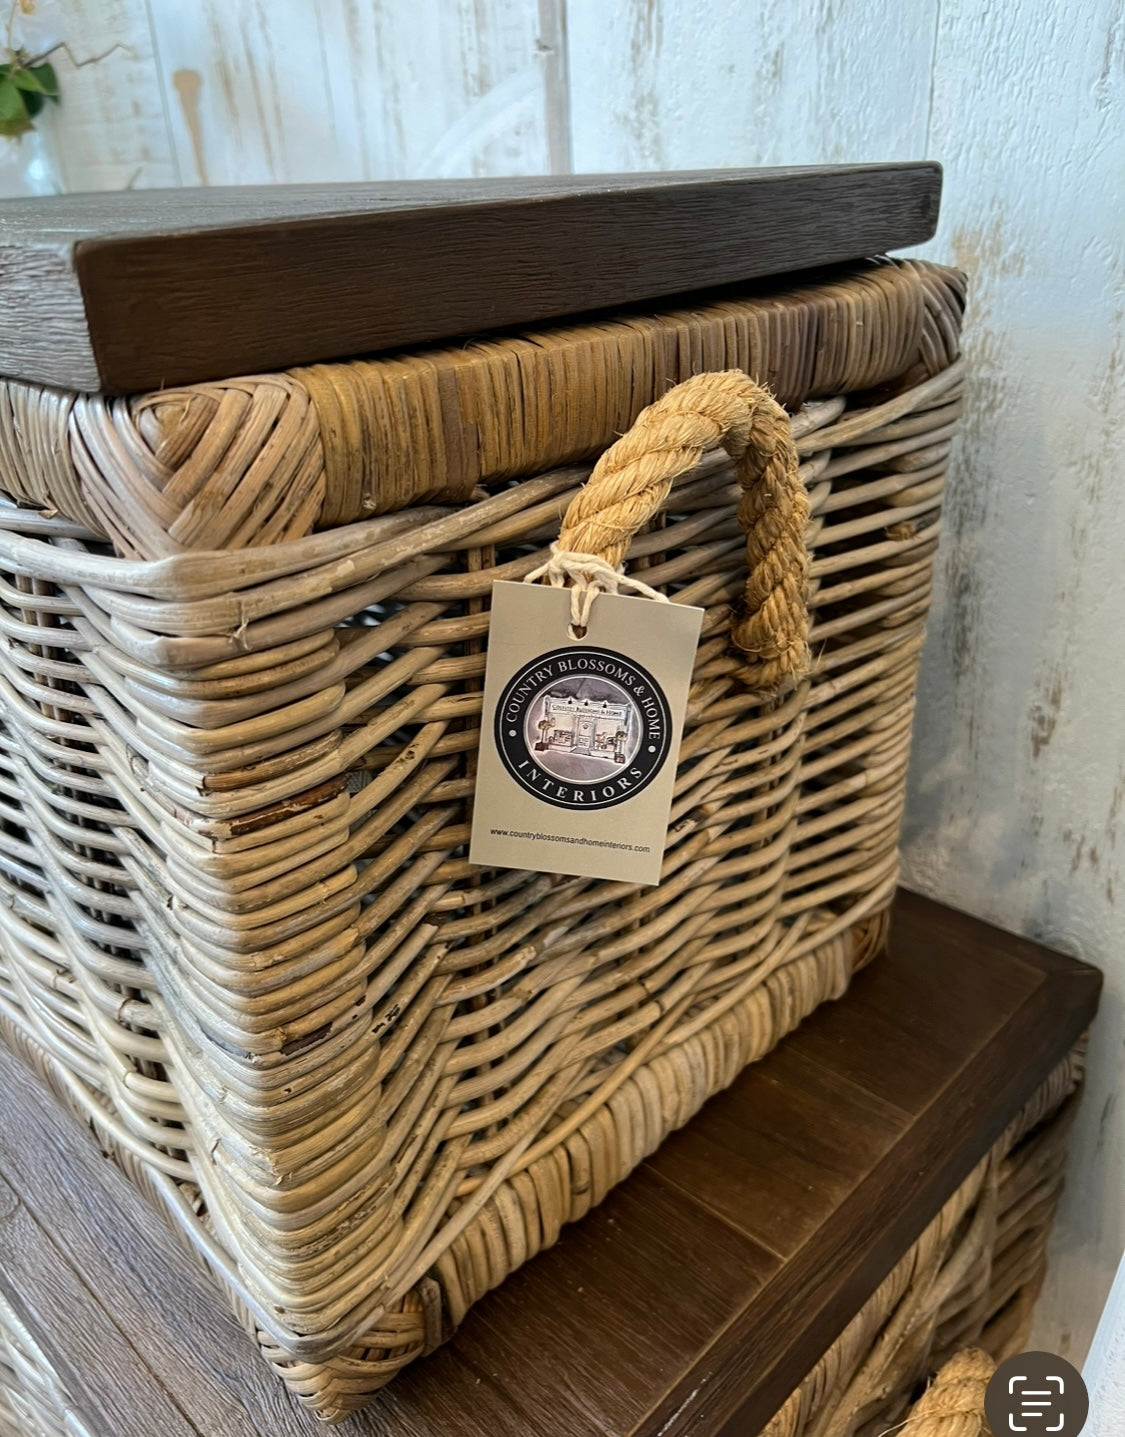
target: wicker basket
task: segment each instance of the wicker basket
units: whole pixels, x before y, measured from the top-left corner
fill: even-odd
[[[675,1127],[847,980],[880,946],[892,893],[914,691],[947,453],[959,411],[961,276],[933,265],[865,263],[821,282],[377,361],[342,364],[109,400],[4,383],[0,396],[0,626],[0,1015],[50,1056],[53,1083],[174,1218],[296,1392],[322,1415],[338,1419],[452,1330],[470,1304],[597,1202]],[[729,644],[732,624],[769,619],[770,587],[739,611],[747,564],[733,464],[722,454],[678,475],[628,557],[649,585],[706,608],[661,884],[652,889],[471,866],[465,858],[492,579],[523,577],[542,562],[593,457],[674,381],[737,368],[766,383],[789,412],[807,503],[811,570],[781,578],[809,604],[812,672],[781,691],[764,645],[751,667]],[[740,463],[752,510],[770,509],[755,468],[774,462],[763,451]]]
[[[764,1430],[761,1437],[880,1437],[890,1429],[907,1437],[987,1437],[982,1397],[994,1364],[1023,1349],[1043,1273],[1048,1236],[1062,1183],[1066,1141],[1084,1061],[1081,1047],[1061,1065],[895,1268]],[[0,1437],[87,1437],[47,1359],[8,1304],[0,1296]],[[963,1352],[950,1359],[902,1428],[897,1425],[921,1378],[965,1342],[979,1344],[983,1351]]]
[[[49,1361],[5,1298],[0,1293],[0,1437],[89,1437],[88,1430],[77,1414]]]
[[[762,1437],[878,1437],[899,1424],[917,1383],[965,1344],[981,1348],[995,1364],[1024,1350],[1045,1268],[1047,1242],[1063,1183],[1067,1140],[1085,1064],[1084,1043],[1064,1060],[894,1269],[763,1431]],[[952,1372],[953,1379],[985,1376],[979,1395],[981,1429],[984,1434],[983,1389],[989,1374],[979,1360]],[[916,1416],[919,1437],[943,1437],[943,1429],[922,1427],[920,1417],[950,1405],[932,1397]],[[949,1437],[972,1437],[972,1424],[949,1433]]]

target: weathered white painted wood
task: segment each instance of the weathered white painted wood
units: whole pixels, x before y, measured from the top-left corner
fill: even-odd
[[[323,0],[313,6],[301,0],[213,0],[148,0],[181,170],[187,182],[220,184],[532,173],[567,167],[561,0],[416,0]]]
[[[183,181],[187,184],[279,183],[285,181],[345,179],[349,160],[333,140],[326,65],[318,19],[319,6],[284,1],[267,5],[257,0],[148,0],[171,127]]]
[[[329,73],[337,134],[351,152],[352,173],[371,178],[543,173],[568,168],[566,142],[565,52],[562,39],[563,0],[423,0],[404,5],[395,0],[335,0],[321,7],[327,53],[335,57]]]
[[[591,171],[888,160],[922,157],[928,109],[936,0],[878,0],[842,7],[833,0],[680,0],[676,4],[651,0],[568,0],[567,14],[574,168]]]
[[[1076,1133],[1068,1187],[1035,1336],[1036,1344],[1083,1358],[1125,1241],[1125,1024],[1125,927],[1119,905],[1125,892],[1125,843],[1117,845],[1125,788],[1125,327],[1125,20],[1117,0],[1023,0],[1014,8],[944,0],[938,36],[929,152],[947,166],[942,228],[930,251],[971,271],[967,414],[948,504],[940,583],[920,695],[906,849],[906,877],[915,887],[1103,965],[1108,983],[1093,1043],[1089,1089]]]
[[[62,95],[61,105],[45,107],[37,126],[52,156],[61,188],[73,190],[121,189],[130,186],[169,186],[180,182],[171,142],[144,0],[41,0],[30,15],[17,9],[12,28],[13,44],[38,54],[63,41],[67,48],[52,54]]]

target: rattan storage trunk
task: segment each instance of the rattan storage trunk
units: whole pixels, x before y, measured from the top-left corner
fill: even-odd
[[[984,1432],[983,1397],[994,1364],[1024,1348],[1045,1265],[1047,1242],[1063,1180],[1067,1138],[1078,1099],[1075,1092],[1085,1062],[1082,1043],[1055,1070],[948,1201],[761,1432],[760,1437],[883,1437],[894,1431],[919,1384],[944,1361],[942,1372],[913,1413],[918,1426],[901,1429],[905,1437],[977,1437]],[[89,1394],[76,1382],[77,1405],[34,1336],[0,1294],[0,1437],[89,1437],[82,1413]],[[259,1414],[250,1424],[263,1437],[281,1437],[274,1418]],[[127,1432],[149,1437],[140,1414]],[[91,1303],[90,1322],[105,1314]],[[112,1437],[99,1425],[93,1437]],[[979,1414],[980,1429],[965,1419]],[[948,1416],[948,1430],[934,1419]],[[161,1300],[152,1294],[147,1311]],[[966,1343],[984,1351],[962,1351]]]
[[[101,398],[10,379],[0,393],[0,744],[0,1017],[47,1056],[55,1086],[183,1230],[290,1385],[324,1417],[340,1418],[453,1329],[471,1303],[580,1217],[709,1096],[829,997],[881,946],[892,891],[915,685],[947,457],[960,406],[962,277],[929,263],[875,260],[413,353]],[[745,370],[789,410],[806,494],[811,672],[779,693],[751,683],[730,639],[747,576],[733,465],[720,453],[679,476],[628,556],[647,584],[705,610],[661,883],[651,888],[473,866],[466,859],[491,583],[538,567],[593,459],[673,384],[706,370]]]

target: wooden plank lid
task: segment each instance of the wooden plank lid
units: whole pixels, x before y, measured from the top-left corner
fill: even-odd
[[[131,392],[409,346],[873,255],[926,241],[935,231],[942,181],[938,164],[907,164],[531,178],[145,191],[16,200],[0,203],[0,374],[73,390]]]

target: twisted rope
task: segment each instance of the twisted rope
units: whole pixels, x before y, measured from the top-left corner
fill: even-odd
[[[984,1405],[986,1388],[996,1368],[993,1361],[984,1351],[969,1349],[956,1354],[940,1371],[932,1384],[915,1405],[907,1421],[897,1431],[897,1437],[988,1437],[989,1429],[986,1422]]]
[[[588,623],[594,600],[599,592],[619,593],[624,588],[638,595],[662,602],[669,602],[667,597],[640,580],[625,574],[621,566],[614,567],[597,555],[574,551],[562,551],[557,540],[550,547],[550,558],[526,576],[524,582],[533,583],[545,576],[552,586],[559,587],[571,580],[571,626],[577,630],[584,630]]]
[[[746,536],[748,570],[743,603],[732,625],[732,640],[747,658],[741,677],[751,688],[781,692],[796,683],[809,668],[807,590],[809,557],[805,542],[809,508],[787,415],[767,391],[739,370],[699,374],[672,389],[640,414],[630,430],[602,455],[589,480],[569,506],[550,562],[529,579],[546,572],[554,584],[568,576],[575,588],[590,595],[576,600],[576,611],[587,612],[596,592],[612,591],[623,576],[622,564],[633,536],[660,511],[675,478],[697,466],[705,452],[721,444],[736,462],[741,494],[737,514]]]

